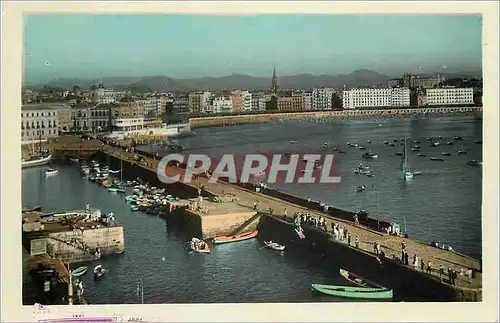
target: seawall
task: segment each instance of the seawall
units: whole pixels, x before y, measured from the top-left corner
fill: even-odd
[[[315,118],[338,117],[385,116],[399,116],[420,114],[421,115],[456,113],[481,112],[483,107],[460,106],[455,107],[425,107],[405,108],[391,109],[393,108],[381,109],[354,109],[338,110],[291,112],[282,112],[255,114],[206,117],[198,117],[190,118],[189,122],[192,129],[206,127],[221,126],[248,123],[254,123],[265,122],[270,120],[287,119],[300,119]]]
[[[386,258],[381,266],[377,261],[375,255],[342,243],[333,242],[326,232],[306,226],[303,227],[306,239],[300,240],[295,232],[291,223],[269,215],[261,217],[258,240],[274,240],[286,245],[286,252],[294,252],[302,254],[311,254],[324,259],[326,263],[331,264],[331,269],[337,272],[341,268],[352,272],[371,281],[394,290],[394,301],[481,301],[481,289],[470,289],[455,287],[441,281],[437,278],[401,264],[396,260]],[[323,282],[310,282],[314,284]]]

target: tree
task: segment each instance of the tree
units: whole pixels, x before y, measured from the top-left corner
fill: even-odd
[[[273,95],[270,100],[271,101],[266,102],[266,110],[269,111],[274,111],[278,110],[278,101],[277,97]]]
[[[334,93],[332,94],[331,105],[331,109],[334,110],[343,110],[343,103],[342,101],[336,93]]]

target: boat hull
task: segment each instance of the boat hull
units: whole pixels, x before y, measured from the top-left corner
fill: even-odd
[[[331,296],[354,299],[393,299],[393,291],[388,289],[382,288],[373,288],[357,287],[343,286],[329,285],[311,284],[312,290]]]
[[[285,250],[285,246],[274,243],[268,242],[269,241],[265,241],[264,244],[269,248],[278,251],[283,251]]]
[[[220,244],[236,242],[242,241],[254,238],[258,235],[258,230],[251,232],[239,235],[231,236],[223,236],[215,237],[214,240],[214,244]]]
[[[71,273],[73,277],[79,277],[83,275],[87,272],[88,268],[86,267],[80,267],[76,269]]]
[[[34,160],[28,161],[22,161],[21,165],[23,169],[24,168],[33,167],[44,165],[47,164],[51,161],[52,155],[52,154],[46,157]]]

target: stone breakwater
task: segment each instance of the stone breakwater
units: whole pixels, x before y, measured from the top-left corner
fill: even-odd
[[[347,110],[331,111],[333,110],[323,111],[294,112],[282,113],[280,112],[274,113],[252,114],[242,115],[216,116],[212,117],[196,117],[189,120],[192,129],[196,128],[222,126],[250,123],[257,123],[283,119],[315,119],[338,118],[365,117],[393,117],[416,116],[443,115],[463,113],[482,113],[482,107],[437,107],[435,108],[379,109]]]

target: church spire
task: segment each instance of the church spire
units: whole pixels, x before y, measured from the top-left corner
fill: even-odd
[[[278,85],[276,73],[275,67],[273,67],[272,87],[271,90],[272,95],[276,95],[278,90]]]

